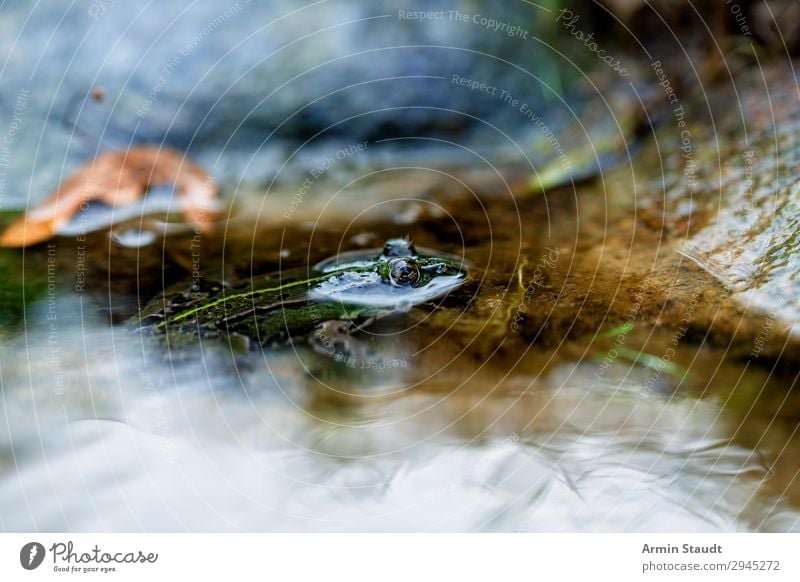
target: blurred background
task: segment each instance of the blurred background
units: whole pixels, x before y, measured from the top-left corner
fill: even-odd
[[[0,248],[0,531],[796,531],[800,524],[798,361],[797,183],[800,124],[794,55],[800,46],[799,3],[792,1],[476,1],[183,1],[49,0],[5,3],[0,9],[0,200],[3,226],[46,199],[60,182],[104,152],[148,145],[183,152],[217,180],[222,205],[212,230],[201,234],[181,219],[172,188],[155,188],[131,207],[101,207],[78,215],[49,242],[22,249]],[[398,235],[470,261],[470,282],[441,302],[422,306],[369,331],[369,343],[405,364],[392,369],[352,371],[301,344],[237,356],[208,346],[174,359],[132,332],[129,318],[166,289],[192,285],[192,279],[232,282],[289,267],[307,267],[342,251],[371,249]]]

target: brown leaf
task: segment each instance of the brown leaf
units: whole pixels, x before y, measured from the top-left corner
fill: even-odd
[[[58,186],[48,199],[28,212],[25,216],[12,223],[0,237],[0,245],[7,247],[24,247],[50,240],[62,225],[78,212],[83,204],[92,200],[98,200],[110,205],[121,205],[133,203],[143,197],[148,188],[174,184],[178,193],[181,212],[188,221],[205,231],[210,231],[218,189],[217,184],[202,168],[187,158],[183,153],[167,148],[137,147],[126,150],[105,152],[78,170]]]

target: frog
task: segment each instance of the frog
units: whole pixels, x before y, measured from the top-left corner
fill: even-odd
[[[468,262],[457,256],[417,247],[407,238],[392,238],[381,248],[345,252],[308,267],[289,269],[252,277],[239,283],[204,282],[188,287],[168,290],[148,303],[134,320],[137,331],[168,342],[170,350],[213,339],[224,340],[239,354],[260,348],[273,348],[306,341],[318,352],[339,359],[354,351],[349,341],[355,329],[364,328],[383,316],[406,312],[414,307],[444,296],[468,280]]]

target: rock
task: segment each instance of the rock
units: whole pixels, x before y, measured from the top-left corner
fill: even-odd
[[[705,306],[710,327],[745,338],[753,356],[769,353],[775,357],[800,340],[800,262],[797,236],[800,205],[800,116],[797,111],[796,79],[788,63],[775,63],[763,69],[751,68],[739,74],[733,87],[725,85],[711,92],[707,106],[696,101],[685,106],[692,111],[685,127],[669,122],[657,133],[658,147],[651,147],[635,165],[638,184],[644,185],[638,207],[649,227],[665,230],[683,259],[695,263],[723,287],[716,300]],[[692,289],[692,293],[708,294],[710,288]],[[699,113],[706,106],[713,116]],[[656,159],[663,163],[663,176]],[[653,187],[663,180],[663,188]],[[737,98],[732,107],[732,94]]]
[[[366,4],[348,0],[333,0],[302,7],[288,0],[220,2],[183,0],[143,6],[115,0],[83,0],[70,5],[48,0],[34,6],[16,3],[3,7],[0,46],[7,57],[0,72],[3,104],[0,129],[12,138],[3,161],[2,206],[7,209],[42,199],[66,175],[102,149],[139,144],[167,144],[196,156],[222,183],[262,182],[274,175],[301,144],[327,139],[346,144],[418,134],[449,135],[503,114],[517,124],[506,108],[497,108],[497,97],[453,83],[453,75],[504,88],[535,104],[542,100],[553,54],[530,35],[542,10],[523,3],[511,5],[439,0],[425,4],[430,18],[410,15],[407,2],[388,0]],[[65,110],[73,108],[77,130],[61,126]],[[106,100],[82,99],[93,87],[105,87]],[[493,21],[507,28],[495,30]]]

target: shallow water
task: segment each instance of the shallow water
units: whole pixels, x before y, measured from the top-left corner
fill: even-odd
[[[59,354],[63,384],[53,383],[52,368],[31,361],[31,378],[25,378],[25,366],[8,364],[48,350],[35,339],[4,362],[4,476],[0,484],[4,530],[488,530],[488,531],[731,531],[796,529],[800,515],[790,501],[797,485],[782,491],[781,474],[796,472],[797,461],[742,432],[739,412],[713,396],[643,394],[644,372],[614,366],[612,380],[594,382],[595,364],[559,364],[542,378],[531,371],[480,372],[481,365],[428,371],[407,355],[409,368],[360,375],[347,382],[304,351],[272,354],[238,374],[212,357],[171,370],[137,358],[128,339],[104,329],[62,334],[82,347]],[[435,382],[423,376],[445,372],[447,378]]]
[[[165,283],[160,269],[151,268],[164,260],[174,278],[188,277],[192,232],[170,236],[165,243],[132,248],[99,234],[85,289],[75,294],[76,240],[57,238],[54,289],[29,302],[25,320],[6,323],[0,367],[3,399],[0,516],[5,530],[458,531],[787,531],[800,526],[796,423],[798,404],[791,373],[730,358],[720,345],[677,336],[675,329],[646,320],[634,300],[617,305],[612,298],[628,292],[609,265],[599,275],[591,245],[572,247],[586,220],[606,207],[587,190],[586,200],[557,196],[520,201],[500,195],[485,213],[476,197],[441,189],[424,203],[396,197],[366,208],[359,221],[338,224],[336,203],[328,206],[325,222],[317,227],[302,214],[317,212],[313,199],[280,231],[233,216],[227,233],[203,240],[204,268],[233,278],[284,266],[315,263],[342,250],[367,248],[390,236],[410,234],[418,244],[465,257],[473,265],[469,282],[445,298],[372,325],[359,334],[385,357],[379,370],[335,363],[302,344],[235,357],[214,345],[171,359],[119,322]],[[662,356],[678,337],[678,346],[663,370],[625,359],[623,349]],[[688,261],[673,274],[713,284],[704,271]],[[28,277],[50,251],[26,251]],[[413,178],[401,172],[384,178],[387,192]],[[523,217],[548,223],[548,229],[519,229]],[[413,225],[403,221],[410,207],[416,213]],[[454,207],[460,208],[458,224],[450,223]],[[630,325],[619,331],[620,313]],[[356,191],[341,205],[351,208]]]
[[[408,6],[394,0],[367,5],[341,0],[321,3],[309,42],[309,18],[287,1],[244,4],[228,14],[214,1],[139,7],[121,2],[95,21],[80,7],[41,3],[4,9],[7,103],[25,103],[0,112],[20,127],[3,174],[2,212],[37,201],[94,152],[58,123],[69,100],[99,82],[109,87],[103,104],[82,103],[78,119],[103,145],[166,143],[189,151],[219,180],[226,205],[213,233],[203,236],[166,213],[175,206],[169,195],[74,222],[49,246],[0,252],[0,531],[795,531],[800,529],[800,460],[795,212],[798,132],[794,71],[774,64],[736,80],[738,111],[727,88],[685,98],[698,187],[688,188],[676,120],[655,123],[655,140],[627,142],[635,118],[631,90],[588,80],[580,99],[562,100],[559,83],[583,71],[551,68],[553,55],[537,45],[453,21],[415,25],[386,17]],[[126,321],[163,289],[202,281],[235,281],[374,247],[398,236],[469,261],[470,281],[447,296],[371,324],[357,336],[383,356],[376,367],[336,363],[301,343],[234,356],[213,342],[179,354],[144,341]],[[509,89],[525,109],[452,83],[452,75],[468,75]],[[651,113],[664,113],[663,92],[648,67],[636,87]],[[528,2],[492,11],[497,18],[537,25]],[[216,20],[218,29],[193,47],[174,76],[170,65],[197,33]],[[456,1],[465,10],[489,5]],[[137,64],[142,42],[151,49]],[[758,154],[747,168],[748,147]]]

